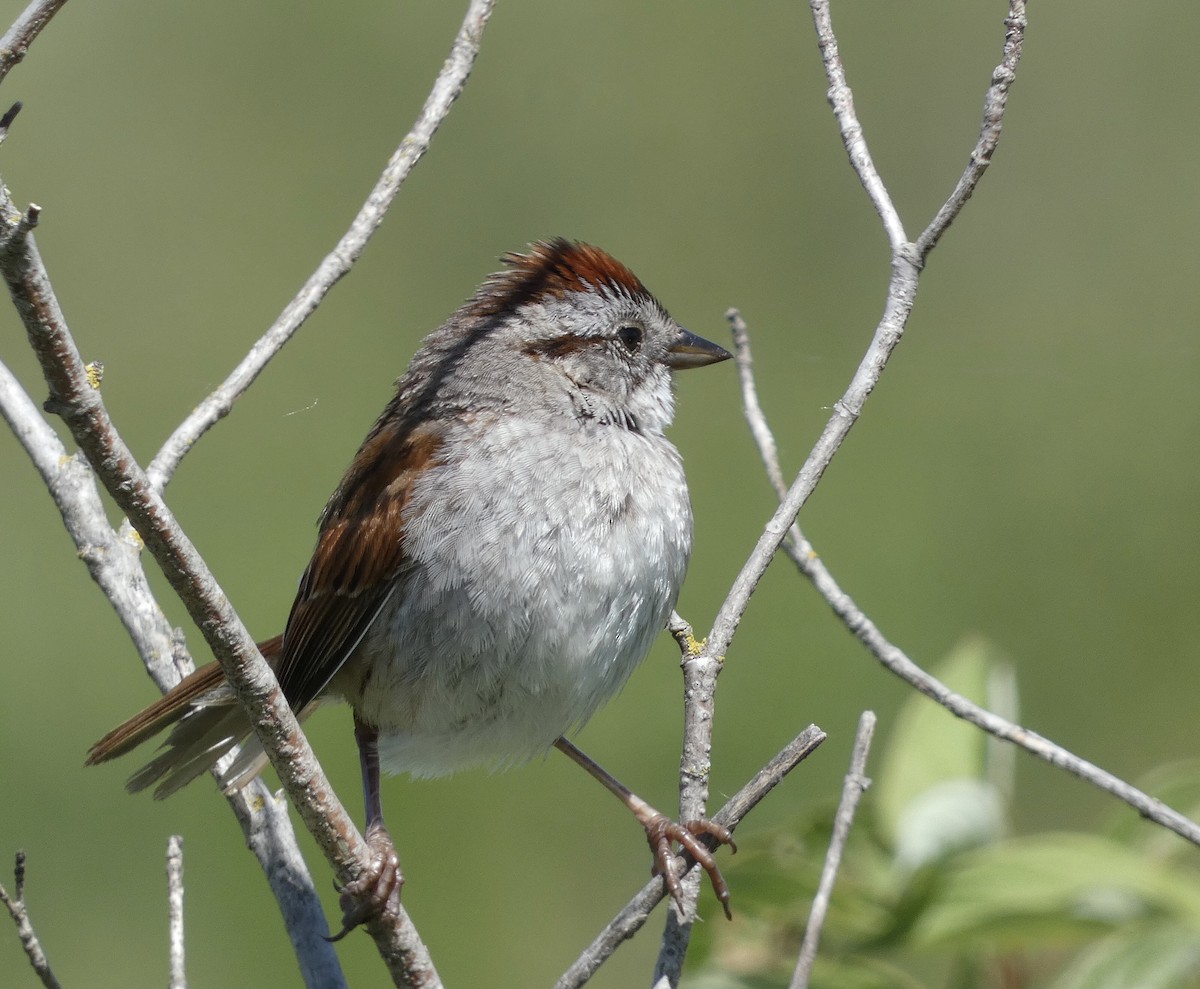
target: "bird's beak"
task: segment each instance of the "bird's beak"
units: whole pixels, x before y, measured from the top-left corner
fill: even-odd
[[[732,355],[722,347],[681,328],[680,334],[665,356],[664,363],[674,370],[697,368],[729,359]]]

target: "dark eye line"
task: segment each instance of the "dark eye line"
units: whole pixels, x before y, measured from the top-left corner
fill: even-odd
[[[531,341],[523,347],[524,353],[535,358],[560,359],[574,353],[586,350],[603,344],[607,340],[616,340],[630,353],[635,353],[641,346],[644,340],[644,330],[640,325],[631,323],[620,326],[611,337],[594,337],[571,333],[567,333],[560,336]]]
[[[533,357],[555,359],[564,357],[572,353],[580,351],[594,345],[592,339],[576,334],[571,333],[556,337],[532,341],[525,345],[524,352]]]

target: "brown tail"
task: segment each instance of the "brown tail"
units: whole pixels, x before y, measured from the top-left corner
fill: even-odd
[[[174,726],[164,742],[165,750],[130,778],[126,789],[136,792],[158,783],[154,793],[158,800],[168,796],[209,769],[238,744],[247,743],[223,779],[226,791],[235,790],[253,778],[265,764],[265,756],[252,734],[249,721],[215,661],[195,671],[152,705],[108,733],[89,749],[86,765],[94,765],[123,755],[168,727]],[[272,666],[278,660],[282,636],[258,644],[263,655]]]

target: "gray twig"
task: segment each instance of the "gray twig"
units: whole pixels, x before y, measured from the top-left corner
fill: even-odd
[[[1200,846],[1200,825],[1157,799],[1046,738],[977,705],[954,691],[925,671],[883,635],[875,624],[840,586],[797,524],[792,522],[782,548],[802,574],[807,577],[843,623],[885,668],[957,716],[997,738],[1009,742],[1050,764],[1059,767],[1123,801],[1145,817]],[[743,401],[752,432],[770,477],[779,473],[774,442],[758,443],[759,436],[771,437],[771,430],[756,402]],[[748,368],[743,380],[753,386],[753,375],[749,371],[750,343],[744,323],[734,339],[734,359]],[[776,494],[782,498],[787,491],[776,484]],[[730,318],[741,318],[734,309]]]
[[[830,85],[827,96],[833,110],[850,162],[881,219],[893,253],[900,252],[907,240],[901,219],[875,166],[854,107],[853,95],[847,81],[830,15],[830,0],[809,0],[819,48],[827,79]]]
[[[735,362],[738,372],[744,412],[754,440],[773,488],[781,499],[786,493],[787,486],[779,463],[776,443],[758,399],[748,328],[739,310],[731,307],[725,314],[731,326]]]
[[[948,687],[919,666],[881,633],[877,626],[840,587],[811,544],[798,533],[784,545],[784,550],[798,568],[812,583],[847,628],[885,668],[956,716],[980,728],[992,736],[1014,744],[1040,759],[1070,773],[1126,803],[1141,815],[1200,847],[1200,824],[1114,775],[1033,731],[981,707]]]
[[[871,782],[865,775],[866,763],[877,719],[872,711],[865,711],[860,717],[849,767],[833,825],[831,838],[818,888],[812,903],[808,922],[789,989],[807,989],[842,856],[847,843],[859,800]]]
[[[472,0],[446,60],[413,127],[402,140],[347,231],[274,322],[222,384],[204,399],[173,432],[150,464],[147,472],[153,489],[162,491],[186,454],[205,432],[230,412],[234,404],[309,317],[330,290],[356,263],[416,163],[424,156],[436,132],[464,88],[481,46],[483,32],[496,0]]]
[[[184,890],[183,839],[178,835],[172,835],[168,840],[166,865],[168,900],[169,989],[187,989],[187,980],[185,968],[185,947],[183,913]]]
[[[681,663],[684,679],[684,733],[680,765],[680,822],[703,819],[707,804],[716,683],[722,665],[695,638],[690,624],[673,612],[667,627],[680,645],[682,656]],[[703,880],[700,869],[693,869],[680,879],[686,911],[668,909],[652,985],[676,986],[680,978],[690,939],[691,928],[695,918],[695,906]]]
[[[810,0],[817,38],[830,88],[828,94],[851,163],[883,223],[892,252],[892,271],[883,315],[859,367],[804,465],[767,523],[752,552],[735,579],[704,644],[685,660],[685,674],[691,663],[696,677],[712,680],[699,692],[707,698],[704,710],[696,706],[689,688],[684,720],[695,710],[695,738],[685,733],[681,797],[691,800],[707,795],[700,779],[688,781],[689,766],[706,771],[712,727],[711,711],[717,673],[756,586],[813,490],[857,419],[900,340],[916,296],[924,256],[953,219],[980,179],[984,168],[969,169],[950,199],[957,204],[920,246],[909,243],[901,219],[875,167],[847,83],[829,13],[829,0]],[[1002,76],[995,72],[985,107],[986,147],[975,156],[985,165],[995,147],[1007,95],[1020,56],[1024,22],[1024,0],[1011,0]],[[677,981],[688,939],[688,926],[672,914],[667,920],[654,983]],[[752,430],[762,417],[754,389],[747,347],[739,364]],[[772,481],[782,488],[782,475],[773,456]],[[737,345],[740,318],[731,311]],[[764,442],[769,432],[755,435]]]
[[[4,79],[12,68],[24,59],[30,46],[43,29],[67,0],[33,0],[0,39],[0,82]]]
[[[585,984],[622,943],[635,935],[644,924],[651,911],[664,897],[664,884],[660,877],[654,877],[641,888],[564,973],[555,984],[555,989],[576,989]],[[811,724],[776,755],[710,819],[714,822],[733,830],[766,795],[826,739],[825,732]],[[693,862],[679,858],[675,864],[694,873],[699,871]]]
[[[33,969],[46,989],[61,989],[61,985],[53,973],[30,920],[24,897],[25,893],[25,868],[26,858],[23,850],[18,850],[15,855],[14,870],[14,887],[12,895],[0,883],[0,903],[4,904],[16,925],[20,942]]]
[[[252,719],[257,732],[294,805],[344,884],[352,881],[370,866],[370,851],[322,771],[270,669],[202,558],[188,539],[114,427],[69,332],[33,238],[24,223],[10,222],[0,236],[0,269],[51,391],[45,409],[61,416],[111,496],[131,522],[199,628]],[[393,912],[387,911],[368,927],[392,976],[402,984],[436,985],[433,963],[402,908]],[[0,208],[9,221],[15,211],[10,202],[2,202]]]
[[[175,432],[154,464],[155,483],[149,483],[115,431],[95,392],[98,382],[81,363],[29,231],[38,224],[39,208],[16,211],[4,190],[2,206],[7,229],[0,241],[0,265],[51,387],[47,410],[62,414],[110,491],[121,490],[117,497],[220,659],[242,661],[230,682],[242,686],[251,708],[275,734],[264,742],[273,757],[292,755],[300,760],[294,773],[280,773],[295,800],[306,787],[308,797],[296,803],[312,828],[323,813],[329,821],[318,836],[343,881],[354,877],[366,862],[365,846],[321,774],[301,736],[244,628],[157,495],[188,448],[219,419],[355,260],[466,82],[495,0],[472,0],[448,58],[413,129],[397,151],[345,237],[225,385]],[[124,541],[117,574],[100,559],[99,545],[120,542],[88,509],[76,510],[96,494],[82,460],[64,457],[55,437],[6,368],[0,367],[0,405],[52,489],[67,475],[78,498],[59,499],[69,529],[88,530],[94,541],[72,532],[93,575],[118,606],[118,610],[163,690],[177,680],[176,643],[146,588],[132,537]],[[334,951],[317,935],[327,932],[310,878],[295,846],[284,810],[258,781],[230,800],[275,889],[309,985],[344,985]],[[427,952],[401,910],[400,916],[371,926],[382,954],[397,981],[426,986],[440,985]],[[22,55],[60,3],[34,3],[4,37],[10,44],[0,55],[0,78]],[[121,576],[133,573],[132,587]]]
[[[1010,87],[1015,79],[1016,68],[1021,55],[1027,21],[1025,0],[1011,0],[1008,15],[1005,20],[1006,36],[1002,60],[993,71],[992,82],[985,95],[983,117],[980,134],[969,161],[953,192],[918,239],[916,243],[917,254],[923,260],[933,248],[968,200],[991,161],[999,140]]]
[[[179,665],[191,666],[180,637],[154,600],[141,564],[140,540],[126,523],[117,533],[109,526],[94,475],[81,454],[68,456],[58,437],[6,366],[0,363],[0,412],[38,469],[87,568],[113,606],[160,689],[167,690],[180,678]],[[323,909],[299,849],[286,809],[259,779],[229,798],[249,844],[264,870],[294,946],[306,986],[335,987],[345,985],[335,951],[320,936],[328,933]]]
[[[706,647],[716,656],[725,654],[756,586],[802,508],[857,419],[902,336],[915,299],[924,258],[917,245],[907,242],[901,221],[875,169],[856,113],[841,61],[829,14],[829,0],[811,0],[810,4],[826,74],[830,84],[830,99],[851,163],[882,220],[892,248],[892,268],[883,314],[866,352],[845,393],[834,405],[832,415],[773,516],[768,520],[757,543],[736,578],[714,622]],[[1025,0],[1010,0],[1005,49],[1006,74],[1002,92],[1006,95],[1020,57],[1024,22]],[[991,122],[984,127],[990,135],[987,156],[992,153],[1006,99],[992,99],[985,108]],[[949,201],[967,199],[984,172],[982,168],[970,170],[962,189],[956,188]],[[947,216],[941,229],[958,213],[954,209]],[[924,250],[933,248],[932,239]]]

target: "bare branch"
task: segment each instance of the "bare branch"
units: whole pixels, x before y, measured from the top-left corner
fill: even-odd
[[[325,940],[329,933],[327,921],[309,869],[297,844],[287,802],[282,791],[273,792],[260,777],[227,798],[242,828],[248,846],[258,859],[281,911],[287,932],[301,969],[305,984],[310,989],[327,986],[331,989],[345,989],[347,984],[334,946]]]
[[[126,496],[116,496],[220,659],[239,661],[242,675],[229,676],[230,683],[258,701],[249,706],[273,734],[264,745],[273,758],[309,756],[311,762],[280,776],[344,882],[353,879],[366,861],[366,847],[330,790],[270,676],[235,614],[157,495],[190,445],[223,415],[335,283],[350,269],[463,87],[478,52],[482,32],[495,0],[473,0],[448,58],[412,131],[407,135],[346,235],[235,374],[173,435],[155,463],[156,484],[149,484],[113,427],[96,392],[99,382],[87,366],[79,378],[80,361],[29,232],[38,223],[38,207],[19,213],[5,196],[2,206],[7,227],[0,244],[0,265],[51,389],[47,409],[63,415],[80,445],[90,453],[111,493],[115,484]],[[370,926],[395,978],[423,986],[439,984],[430,959],[403,912]],[[258,835],[260,859],[278,892],[281,877],[295,872],[303,881],[294,887],[316,900],[300,857],[276,846],[279,824],[261,819],[245,794],[230,798],[251,840]],[[160,642],[139,646],[164,689],[178,678],[175,670],[161,661],[174,653]],[[341,984],[342,977],[331,949],[324,949],[333,961],[323,965],[328,977],[321,984]],[[5,368],[0,381],[14,395],[26,398]],[[294,943],[322,941],[289,925]],[[314,928],[312,910],[305,912],[304,928]],[[43,476],[49,478],[50,465],[42,463]],[[307,803],[297,793],[307,788]],[[315,915],[324,934],[324,920]]]
[[[109,600],[158,685],[165,691],[180,680],[180,668],[192,665],[177,630],[173,630],[152,596],[141,562],[141,541],[126,523],[118,534],[109,526],[92,471],[81,455],[68,456],[61,442],[7,368],[0,363],[0,411],[38,469],[89,572]],[[336,987],[345,984],[334,949],[321,938],[328,933],[322,906],[298,847],[284,803],[274,797],[260,779],[228,798],[276,897],[307,986]]]
[[[33,0],[0,39],[0,82],[4,79],[12,68],[24,59],[30,46],[43,29],[67,0]]]
[[[858,417],[900,340],[915,300],[923,258],[914,244],[906,242],[902,225],[874,168],[845,79],[829,14],[829,0],[810,0],[829,85],[830,97],[852,165],[881,217],[892,247],[892,266],[884,312],[868,348],[845,393],[833,406],[833,413],[810,454],[770,520],[735,581],[714,622],[707,644],[717,657],[726,652],[753,591],[802,508]],[[1010,15],[1005,45],[1006,95],[1021,53],[1020,38],[1024,23],[1024,0],[1010,0]],[[984,128],[996,138],[1005,104],[1004,99],[990,101],[985,109],[993,118]],[[988,145],[987,156],[994,150],[994,141]],[[955,208],[945,222],[958,213]]]
[[[25,891],[25,854],[23,850],[18,850],[15,856],[14,871],[14,890],[11,895],[0,883],[0,903],[4,904],[16,925],[19,939],[33,969],[46,989],[62,989],[60,984],[53,973],[30,920],[24,897]]]
[[[753,368],[753,360],[747,325],[738,309],[730,308],[725,315],[731,326],[734,359],[738,371],[744,411],[752,436],[759,451],[768,477],[778,497],[782,498],[786,493],[787,486],[779,463],[776,443],[759,402]]]
[[[907,240],[901,219],[876,169],[855,111],[852,92],[847,82],[836,37],[833,30],[828,0],[809,0],[825,73],[830,85],[827,96],[835,115],[850,162],[881,219],[893,253],[899,252]]]
[[[132,531],[123,531],[119,536],[109,526],[91,468],[80,454],[71,457],[9,369],[0,362],[0,412],[38,470],[78,550],[78,555],[113,607],[155,681],[165,691],[181,678],[174,661],[176,657],[190,663],[152,595],[140,561],[141,541]]]
[[[369,850],[323,773],[271,671],[207,567],[115,429],[70,336],[31,233],[30,210],[14,222],[12,203],[4,200],[0,205],[7,227],[0,236],[0,274],[6,282],[51,392],[45,408],[61,415],[110,495],[126,514],[201,631],[255,725],[256,730],[294,805],[344,884],[352,881],[370,866]],[[384,913],[368,927],[393,977],[403,984],[436,985],[429,956],[402,908]]]
[[[1013,743],[1033,755],[1068,772],[1125,802],[1143,816],[1165,827],[1194,844],[1200,845],[1200,825],[1163,803],[1117,777],[1036,733],[983,708],[951,690],[912,661],[900,648],[889,641],[836,581],[813,546],[794,522],[789,528],[783,549],[803,575],[807,577],[846,626],[884,667],[952,713],[999,739]],[[747,416],[759,420],[752,432],[756,439],[771,432],[760,410],[754,413],[747,404]],[[760,455],[769,463],[775,456],[774,440],[768,444],[759,444]],[[734,357],[741,362],[743,353],[749,355],[749,341],[743,325],[743,338]],[[777,488],[777,493],[782,498],[787,492]]]
[[[68,456],[60,441],[6,367],[0,364],[0,411],[39,470],[90,573],[109,600],[161,689],[169,689],[180,678],[179,665],[191,665],[177,631],[172,629],[153,598],[140,562],[140,540],[126,524],[118,535],[109,527],[93,474],[81,455]],[[335,951],[321,939],[328,932],[322,907],[298,847],[285,805],[274,797],[260,779],[229,798],[248,842],[265,872],[292,940],[306,985],[326,987],[345,985]]]
[[[1011,0],[1008,15],[1005,20],[1006,36],[1002,61],[993,71],[992,83],[985,96],[982,127],[977,143],[971,154],[969,164],[960,178],[954,191],[916,242],[917,256],[923,261],[964,206],[990,163],[999,140],[1009,89],[1015,78],[1016,67],[1021,55],[1027,21],[1025,0]]]
[[[188,989],[185,967],[185,946],[183,916],[184,885],[183,880],[183,838],[173,834],[168,840],[166,867],[168,896],[169,989]]]
[[[834,412],[790,489],[780,495],[780,506],[766,525],[755,547],[733,583],[702,648],[695,648],[690,628],[686,629],[685,679],[685,719],[687,723],[681,775],[681,798],[693,805],[682,808],[685,820],[697,805],[702,813],[706,787],[715,682],[724,656],[755,588],[804,504],[857,419],[903,333],[914,302],[924,258],[907,239],[902,222],[873,163],[844,73],[830,17],[828,0],[810,0],[815,27],[830,88],[828,94],[851,163],[881,219],[892,250],[892,271],[883,315],[868,348],[845,394],[834,406]],[[757,441],[772,454],[764,457],[773,485],[782,490],[783,479],[756,395],[745,328],[735,310],[730,312],[748,418]],[[673,913],[668,917],[655,974],[655,983],[677,984],[688,942],[689,926]],[[993,115],[985,129],[993,138],[984,157],[990,157],[1004,107],[1003,95],[1014,76],[1021,45],[1012,43],[1012,25],[1005,51],[1005,87],[999,99],[989,98],[986,111]],[[943,229],[956,213],[948,214]],[[692,897],[696,890],[684,887]],[[975,174],[970,189],[979,180]]]
[[[644,886],[599,934],[555,984],[555,989],[576,989],[586,983],[623,942],[634,936],[643,925],[653,908],[663,899],[665,886],[660,877],[655,877]],[[766,795],[826,739],[825,732],[811,724],[776,755],[712,817],[712,821],[733,830]],[[687,868],[690,874],[698,871],[694,863],[679,858],[675,866]]]
[[[1047,763],[1059,767],[1123,801],[1144,817],[1163,826],[1200,847],[1200,825],[1148,794],[1044,737],[979,706],[952,690],[918,666],[898,647],[885,638],[877,627],[839,586],[810,543],[798,534],[783,547],[797,567],[813,584],[846,626],[884,667],[958,717],[975,725],[991,735],[1014,744]]]
[[[428,148],[433,137],[464,88],[480,48],[483,31],[496,0],[472,0],[450,52],[412,129],[406,134],[347,231],[275,321],[223,383],[202,401],[171,435],[151,463],[147,473],[153,488],[160,492],[169,481],[184,456],[207,430],[230,412],[235,402],[250,386],[273,357],[284,347],[338,281],[349,272],[382,222],[399,189]]]
[[[789,989],[807,989],[842,856],[847,843],[859,800],[871,782],[865,775],[866,763],[877,719],[872,711],[864,711],[860,718],[848,772],[846,776],[838,809],[835,816],[831,838],[818,888],[811,907],[809,919]]]
[[[696,642],[691,625],[673,611],[668,627],[680,646],[684,679],[684,734],[680,765],[680,822],[702,819],[707,806],[716,683],[722,664],[708,654],[702,643]],[[690,939],[691,927],[695,919],[695,907],[702,882],[701,870],[693,869],[680,879],[687,914],[676,909],[668,909],[655,970],[653,983],[674,986],[678,984]]]
[[[860,414],[900,339],[915,298],[918,274],[909,252],[894,259],[886,308],[869,347],[844,395],[833,405],[833,414],[778,508],[766,524],[753,550],[737,576],[714,621],[707,645],[714,655],[724,655],[757,585],[787,532]]]

